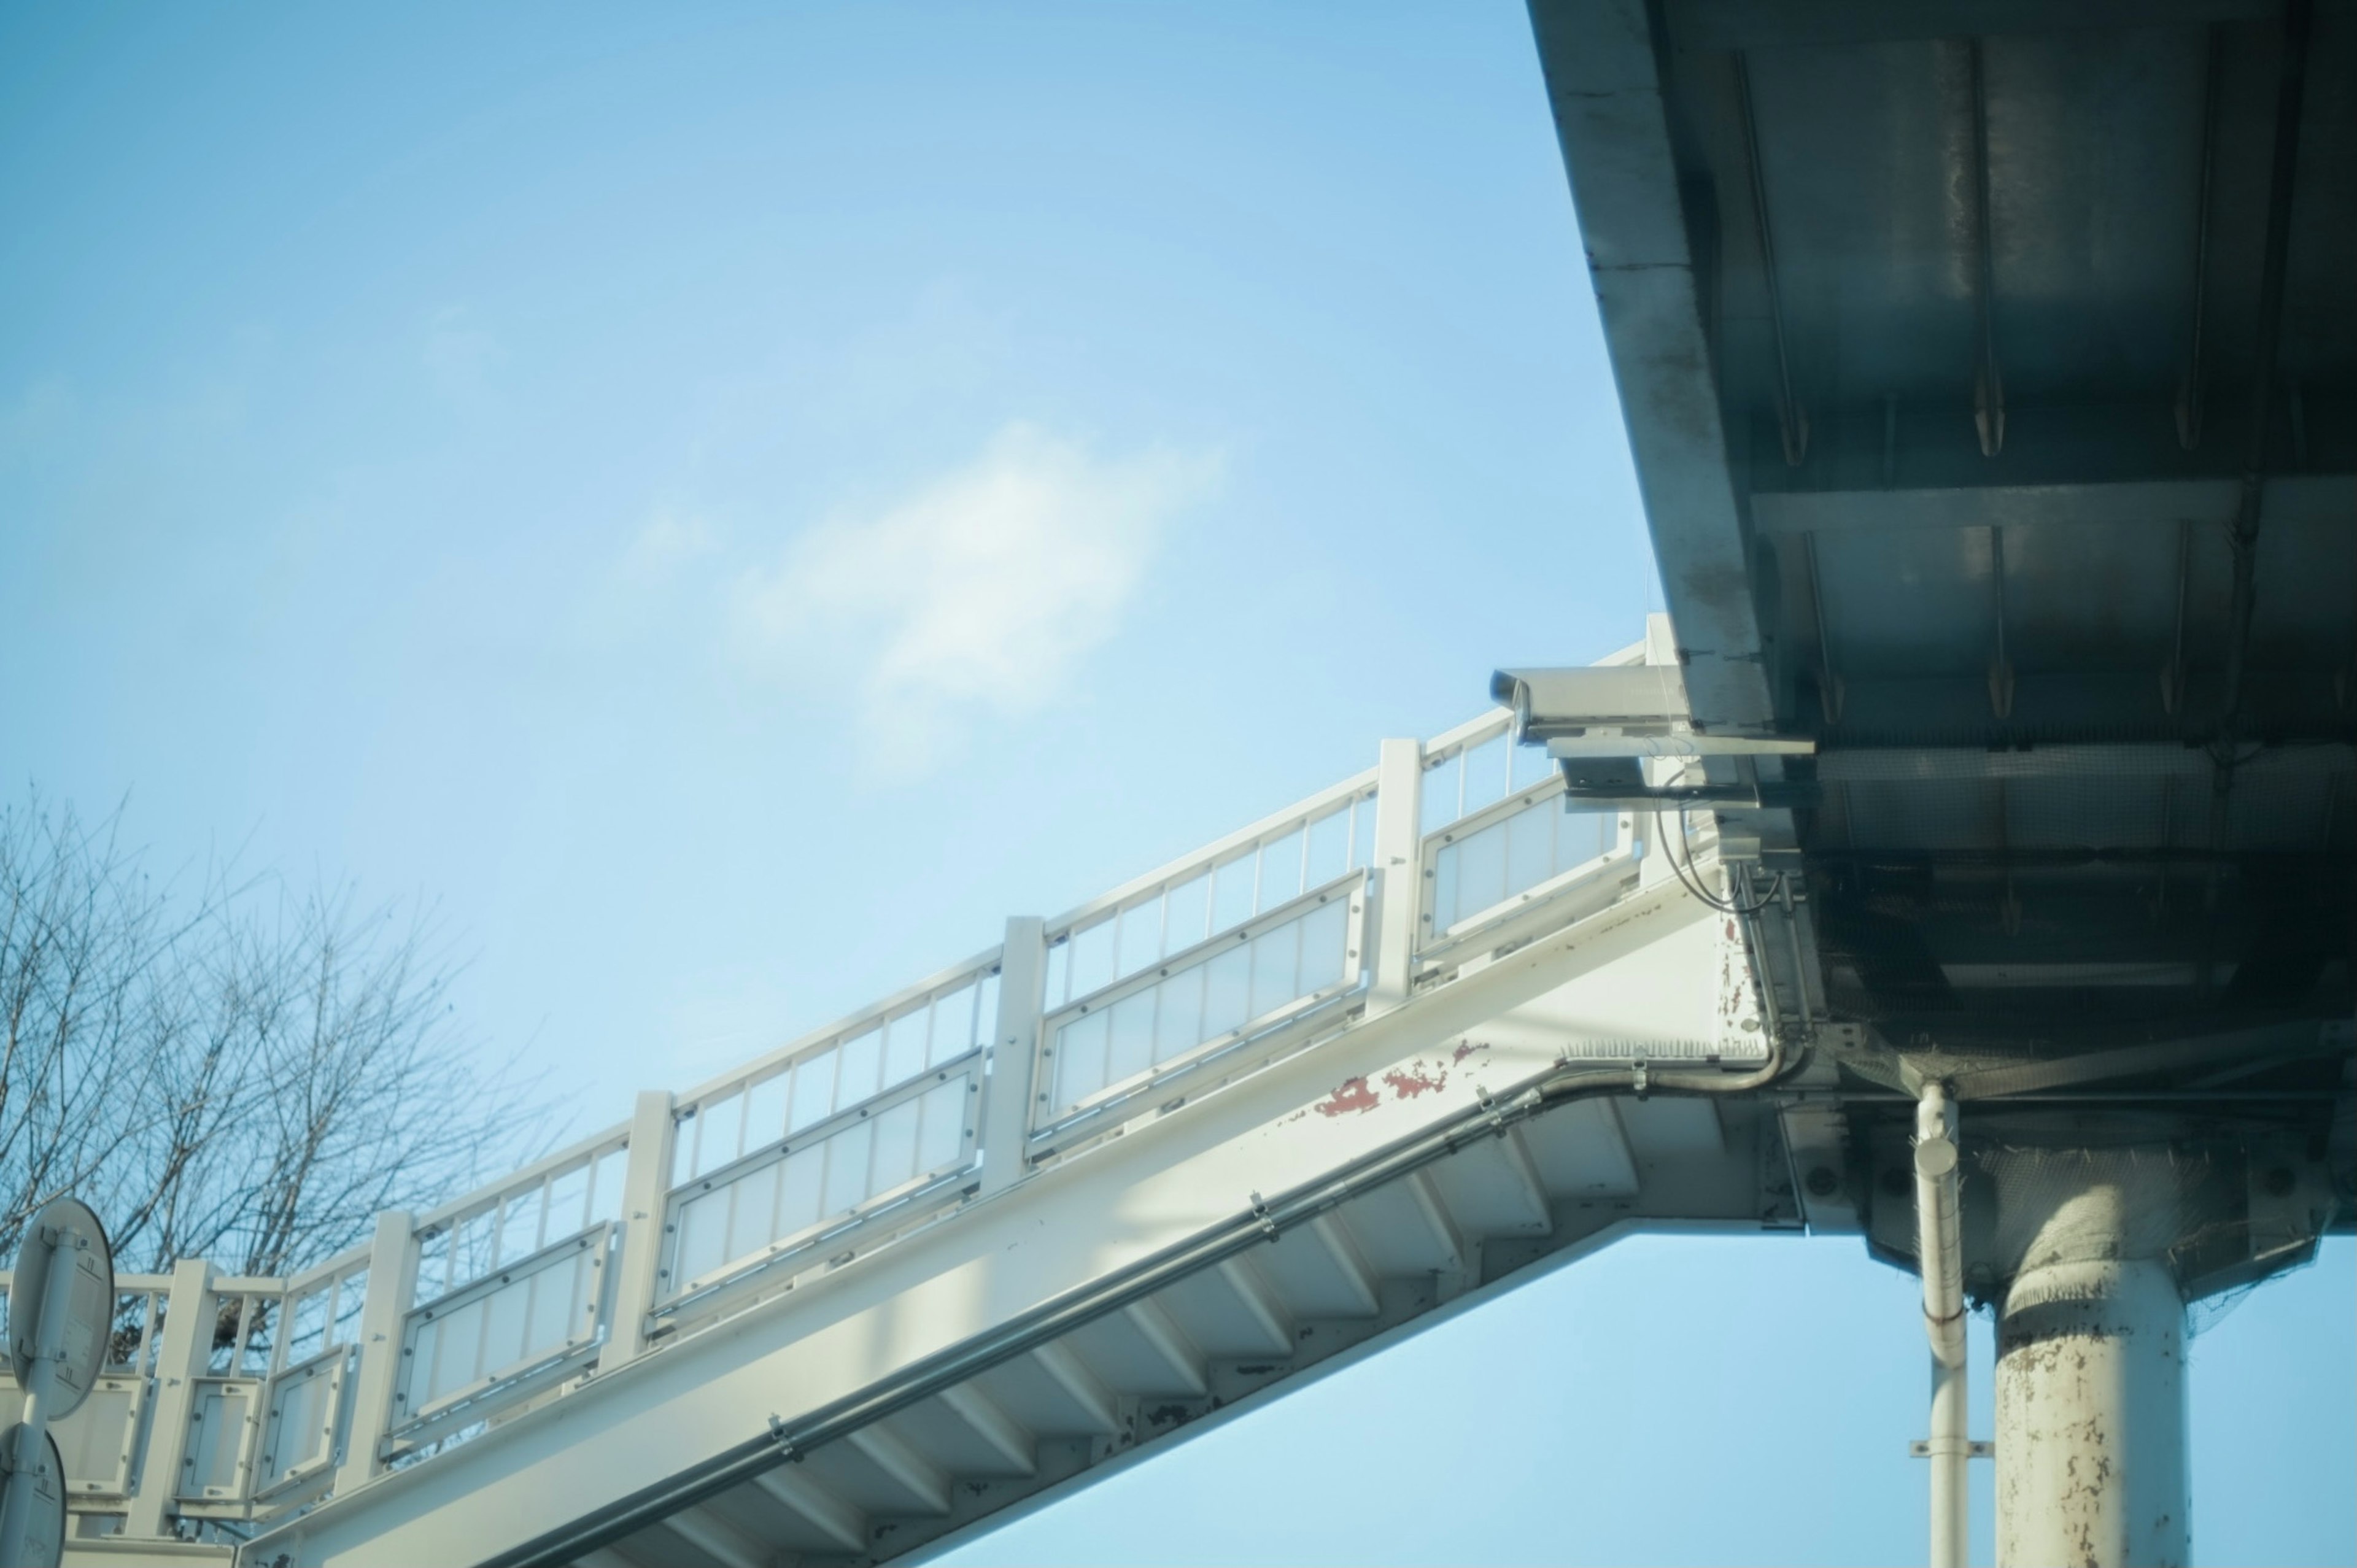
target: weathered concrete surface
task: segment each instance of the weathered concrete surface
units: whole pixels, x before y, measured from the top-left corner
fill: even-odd
[[[2000,1317],[1996,1377],[1996,1562],[2030,1568],[2121,1568],[2186,1563],[2190,1547],[2186,1446],[2185,1310],[2176,1283],[2163,1261],[2120,1257],[2130,1195],[2119,1185],[2101,1182],[2058,1204],[2006,1295]]]

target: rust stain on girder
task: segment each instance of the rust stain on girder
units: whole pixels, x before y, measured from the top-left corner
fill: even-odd
[[[1427,1070],[1420,1059],[1405,1069],[1394,1069],[1383,1074],[1383,1082],[1391,1087],[1396,1098],[1405,1100],[1445,1088],[1448,1076],[1446,1069]]]
[[[1345,1115],[1371,1113],[1383,1106],[1386,1088],[1394,1101],[1407,1101],[1447,1089],[1452,1069],[1464,1063],[1469,1057],[1491,1050],[1489,1043],[1460,1039],[1445,1058],[1428,1061],[1421,1057],[1380,1073],[1379,1077],[1355,1076],[1342,1081],[1324,1098],[1281,1119],[1280,1126],[1302,1120],[1312,1111],[1329,1120]]]
[[[1354,1077],[1347,1079],[1326,1099],[1312,1107],[1320,1114],[1330,1119],[1347,1113],[1363,1113],[1379,1109],[1381,1099],[1364,1077]]]

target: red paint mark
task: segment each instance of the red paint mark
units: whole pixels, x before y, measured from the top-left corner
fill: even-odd
[[[1348,1112],[1363,1112],[1377,1110],[1380,1104],[1380,1098],[1362,1076],[1346,1079],[1329,1097],[1314,1107],[1321,1115],[1330,1118]]]
[[[1477,1051],[1485,1051],[1490,1048],[1486,1043],[1460,1042],[1454,1049],[1452,1060],[1457,1063],[1461,1063],[1470,1055]]]
[[[1406,1069],[1395,1069],[1383,1074],[1383,1081],[1391,1086],[1397,1097],[1403,1100],[1411,1099],[1427,1091],[1436,1091],[1445,1088],[1448,1074],[1444,1069],[1436,1076],[1426,1071],[1420,1059]]]

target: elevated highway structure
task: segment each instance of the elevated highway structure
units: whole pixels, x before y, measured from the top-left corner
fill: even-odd
[[[1601,803],[1709,802],[1738,885],[1760,883],[1770,1011],[1866,1028],[1870,1048],[1840,1058],[1846,1094],[1799,1147],[1812,1225],[1854,1204],[1878,1253],[1923,1269],[1935,1348],[1952,1358],[1966,1299],[1998,1312],[1998,1561],[2184,1562],[2182,1305],[2307,1256],[2318,1223],[2346,1224],[2353,1191],[2349,1050],[2357,946],[2357,9],[2345,3],[1759,0],[1534,0],[1535,29],[1673,619],[1695,760],[1674,782],[1620,763],[1574,706],[1555,725]],[[1936,1563],[1962,1554],[1963,1388],[1944,1359],[1932,1432]],[[1844,1156],[1873,1173],[1863,1188],[1833,1176]]]
[[[2351,1028],[2357,997],[2357,5],[2217,1],[1534,0],[1534,24],[1669,606],[1639,645],[1594,669],[1501,671],[1494,710],[1430,742],[1384,742],[1372,768],[1058,918],[1015,918],[990,950],[698,1089],[643,1095],[629,1121],[429,1215],[385,1215],[371,1245],[292,1281],[221,1279],[199,1262],[128,1286],[111,1384],[65,1436],[83,1562],[222,1557],[280,1568],[429,1562],[712,1567],[894,1559],[1004,1517],[1640,1226],[1847,1234],[1925,1278],[1935,1563],[1961,1561],[1965,1307],[1997,1316],[2000,1562],[2177,1563],[2188,1552],[2182,1347],[2187,1303],[2255,1283],[2357,1219]]]

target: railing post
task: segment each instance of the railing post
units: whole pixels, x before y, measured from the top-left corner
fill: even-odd
[[[1369,1018],[1391,1011],[1407,1001],[1412,984],[1412,968],[1424,900],[1422,884],[1421,787],[1424,769],[1422,743],[1415,739],[1386,739],[1380,745],[1373,856],[1373,913],[1367,928],[1372,935],[1372,983],[1366,1009]]]
[[[389,1210],[377,1215],[371,1245],[367,1286],[359,1329],[358,1359],[353,1377],[350,1417],[344,1457],[337,1469],[332,1492],[344,1497],[381,1471],[379,1445],[391,1423],[394,1397],[402,1373],[401,1339],[404,1321],[414,1292],[415,1262],[413,1218],[407,1211]]]
[[[211,1289],[212,1269],[205,1261],[184,1260],[175,1266],[165,1311],[163,1334],[156,1353],[156,1398],[143,1466],[133,1479],[124,1534],[134,1540],[160,1538],[169,1534],[167,1522],[188,1437],[194,1406],[195,1380],[207,1370],[216,1308]]]
[[[601,1374],[637,1359],[647,1349],[646,1324],[657,1298],[664,1244],[664,1205],[671,1185],[676,1122],[674,1096],[665,1090],[639,1092],[630,1125],[622,1201],[622,1242],[607,1342],[598,1358]]]
[[[1027,916],[1008,918],[1001,957],[998,1006],[984,1111],[982,1193],[998,1191],[1021,1177],[1026,1168],[1026,1148],[1035,1109],[1034,1074],[1044,1002],[1045,965],[1044,919]]]

